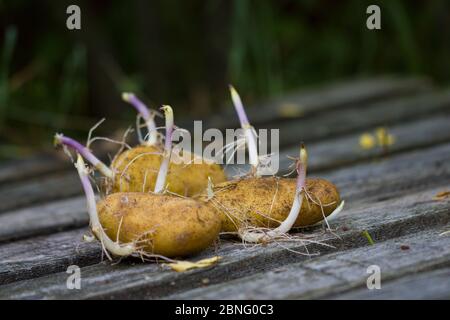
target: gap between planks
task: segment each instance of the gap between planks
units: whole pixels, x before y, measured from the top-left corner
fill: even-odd
[[[286,119],[302,118],[337,109],[344,110],[349,107],[357,105],[367,104],[386,99],[410,96],[431,91],[432,87],[427,79],[423,78],[408,78],[381,77],[369,79],[359,79],[325,85],[314,88],[291,93],[264,103],[258,103],[253,106],[245,102],[247,115],[254,125],[260,125]],[[223,129],[235,127],[239,124],[234,112],[234,108],[230,104],[229,107],[219,114],[213,115],[205,121],[205,126],[215,128]],[[192,124],[195,119],[183,121],[183,127],[192,128]],[[240,93],[245,96],[244,92]]]
[[[315,260],[294,253],[285,249],[302,250],[303,246],[297,243],[286,243],[284,248],[272,243],[266,247],[256,246],[245,248],[238,244],[225,242],[215,251],[201,253],[196,259],[216,255],[222,256],[223,260],[212,268],[179,273],[163,270],[157,264],[142,264],[135,260],[127,260],[118,265],[104,263],[82,268],[84,290],[69,290],[64,286],[68,275],[64,272],[68,265],[75,264],[82,266],[83,261],[94,256],[98,259],[100,254],[98,244],[80,244],[79,249],[84,250],[84,254],[88,253],[87,257],[76,253],[73,242],[75,235],[81,236],[81,231],[65,233],[43,239],[13,244],[21,254],[11,254],[10,262],[2,263],[0,278],[3,283],[23,277],[23,271],[42,270],[46,268],[54,268],[49,272],[55,272],[55,261],[58,265],[60,273],[37,278],[40,274],[27,274],[32,279],[0,286],[0,299],[11,298],[132,298],[158,298],[202,286],[202,280],[207,277],[211,284],[221,283],[301,261]],[[307,244],[311,253],[321,252],[323,259],[327,259],[327,255],[354,248],[367,247],[367,240],[361,234],[362,230],[367,230],[377,244],[386,240],[422,231],[449,223],[450,219],[450,207],[448,201],[435,201],[431,200],[440,187],[415,194],[374,204],[366,208],[348,210],[331,225],[340,227],[338,232],[341,240],[326,233],[316,239],[336,246],[336,250],[313,244]],[[45,242],[56,247],[59,243],[67,248],[63,255],[57,249],[43,261],[34,261],[29,254],[41,248]]]
[[[378,293],[385,294],[391,286],[386,287],[385,283],[393,280],[408,277],[412,274],[419,272],[432,270],[450,264],[450,237],[440,236],[443,231],[450,229],[449,224],[410,235],[384,241],[375,245],[355,249],[322,257],[308,261],[283,266],[243,278],[192,290],[167,298],[174,299],[272,299],[339,298],[343,292],[349,292],[350,297],[358,299],[362,296],[369,297]],[[367,290],[367,279],[372,273],[367,272],[368,267],[374,265],[379,266],[381,273],[381,290]],[[411,289],[407,286],[396,290],[399,296],[389,295],[389,298],[401,298],[408,294],[402,290]],[[450,279],[446,280],[446,295],[450,294]],[[432,287],[427,289],[428,295],[432,295],[434,291]],[[429,287],[436,283],[427,282]]]
[[[282,99],[264,104],[259,107],[249,108],[248,113],[254,125],[280,118],[283,113],[279,111],[287,105],[294,105],[302,110],[301,116],[315,114],[319,111],[324,111],[351,106],[371,103],[376,101],[415,94],[430,92],[429,80],[420,78],[410,78],[402,79],[390,77],[382,77],[373,79],[362,79],[324,86],[315,89],[289,95]],[[33,159],[11,162],[5,165],[0,166],[0,185],[38,176],[71,166],[54,157],[38,156]],[[207,127],[222,128],[235,128],[238,124],[237,120],[229,121],[227,119],[234,119],[233,108],[228,108],[229,114],[217,116],[212,121],[206,121]],[[194,120],[182,122],[182,127],[191,127]]]
[[[355,289],[348,292],[344,292],[334,295],[326,296],[327,299],[353,299],[364,300],[371,299],[384,300],[391,299],[414,300],[433,299],[446,300],[450,299],[450,268],[447,266],[450,265],[450,261],[447,261],[446,266],[429,271],[419,272],[416,270],[410,274],[383,283],[380,290]]]
[[[356,168],[348,168],[335,172],[332,181],[336,181],[340,184],[347,203],[347,212],[352,212],[351,207],[358,207],[358,197],[365,200],[360,202],[360,207],[371,206],[378,201],[383,205],[390,202],[383,202],[382,199],[389,199],[406,194],[410,194],[412,189],[420,190],[441,184],[443,189],[449,178],[450,168],[445,165],[450,163],[446,157],[450,157],[450,145],[433,148],[426,153],[415,152],[397,156],[375,166],[371,165],[361,165]],[[98,262],[100,258],[99,244],[80,244],[82,254],[77,253],[74,243],[81,238],[81,231],[77,231],[58,234],[47,237],[35,238],[28,240],[0,246],[0,265],[3,261],[0,276],[2,283],[20,280],[59,271],[67,266],[67,261],[71,261],[81,266]],[[368,181],[376,182],[374,188],[366,182]],[[15,258],[15,263],[11,265],[7,261]],[[40,253],[35,256],[29,256],[29,252]],[[414,175],[408,174],[409,170],[418,172]],[[411,167],[405,167],[403,163],[411,163]],[[52,249],[53,243],[58,246]]]
[[[450,162],[450,145],[442,145],[421,150],[411,151],[404,154],[398,154],[390,158],[381,159],[376,162],[358,164],[351,167],[338,169],[322,173],[321,176],[337,184],[341,192],[342,197],[347,200],[347,208],[364,203],[368,203],[401,195],[450,180],[450,168],[445,165]],[[0,214],[0,242],[7,241],[76,228],[88,224],[88,218],[84,196],[61,200]],[[318,161],[320,162],[320,153],[310,157],[311,167]],[[333,142],[328,145],[332,156]],[[78,180],[74,185],[79,189]],[[441,126],[437,132],[445,129]],[[410,171],[417,172],[411,176]],[[408,167],[403,165],[409,163]]]
[[[0,187],[0,213],[9,210],[17,209],[23,207],[52,200],[63,199],[80,193],[81,189],[78,182],[76,172],[72,171],[43,178],[37,178]],[[395,107],[387,103],[382,106],[384,111],[375,108],[371,108],[376,112],[384,117],[394,116],[399,117],[399,114],[410,114],[421,115],[424,110],[439,112],[450,111],[450,91],[447,93],[442,93],[433,95],[435,101],[428,104],[423,101],[418,104],[420,108],[412,104],[416,100],[406,102],[404,101]],[[308,137],[315,129],[313,123],[305,123],[296,132],[289,135],[291,137],[302,137],[305,141],[309,141]],[[323,137],[336,136],[335,128],[322,123],[323,127]],[[435,141],[448,140],[441,135],[447,136],[435,131]],[[376,115],[368,117],[363,121],[375,121]],[[347,126],[348,127],[361,125],[351,121]],[[283,153],[283,166],[287,165],[285,158],[286,153]],[[412,147],[406,143],[400,142],[407,149]],[[438,113],[437,117],[443,117],[448,121],[448,117]],[[337,149],[337,145],[330,145],[330,150]],[[339,151],[330,151],[339,157]],[[324,158],[323,153],[316,157],[318,159]],[[419,144],[425,144],[423,137]],[[439,122],[443,125],[446,124],[445,120]],[[347,142],[344,137],[340,142]],[[330,121],[336,121],[336,119],[330,118]],[[327,167],[332,167],[329,161]],[[365,131],[371,126],[364,127]],[[291,145],[298,142],[291,141]],[[403,109],[399,112],[397,109]],[[350,130],[347,127],[345,131]],[[315,142],[310,145],[314,146]],[[302,129],[304,135],[301,134]]]

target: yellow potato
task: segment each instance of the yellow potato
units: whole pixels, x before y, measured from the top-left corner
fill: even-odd
[[[177,257],[186,256],[200,251],[211,245],[218,236],[222,222],[220,216],[204,203],[196,200],[166,195],[158,195],[146,193],[115,193],[109,195],[97,204],[97,209],[100,222],[106,233],[113,240],[118,238],[120,243],[137,242],[137,246],[149,253],[162,255],[168,257]]]
[[[116,158],[111,165],[111,168],[115,173],[112,192],[146,192],[154,190],[156,180],[162,159],[160,148],[152,146],[139,146],[125,151]],[[208,184],[208,176],[216,184],[226,181],[226,176],[220,165],[213,163],[206,163],[204,159],[202,164],[198,164],[190,163],[186,164],[182,163],[178,164],[171,161],[167,178],[168,191],[186,196],[191,196],[199,194],[205,190]],[[172,159],[178,155],[173,154]]]
[[[234,232],[243,227],[262,227],[273,228],[278,227],[281,222],[285,220],[291,209],[296,188],[296,179],[269,177],[267,178],[250,178],[222,183],[214,187],[214,196],[208,203],[218,211],[223,220],[222,231],[227,232]],[[331,183],[323,179],[306,179],[306,188],[311,199],[304,199],[299,215],[293,227],[300,227],[312,225],[323,220],[323,215],[327,216],[333,212],[340,203],[340,197],[337,188]]]

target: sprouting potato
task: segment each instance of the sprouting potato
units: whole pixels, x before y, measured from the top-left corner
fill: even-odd
[[[106,177],[107,192],[147,192],[154,189],[159,169],[162,162],[164,149],[157,146],[148,146],[142,145],[124,151],[115,158],[109,167],[98,159],[85,147],[76,141],[68,137],[59,134],[55,136],[55,144],[62,144],[71,147],[81,154],[97,169]],[[227,180],[225,173],[220,165],[203,158],[202,163],[193,163],[192,159],[187,162],[182,160],[191,159],[191,155],[187,154],[179,161],[170,161],[167,179],[167,190],[178,195],[189,196],[193,196],[198,194],[205,190],[208,185],[210,178],[213,183],[220,183]]]
[[[162,151],[158,147],[152,146],[139,146],[125,151],[115,158],[111,165],[111,169],[114,171],[113,192],[147,192],[154,189],[157,175],[162,161]],[[215,163],[204,160],[200,164],[192,163],[187,164],[181,161],[173,161],[175,154],[173,154],[169,167],[167,179],[167,187],[169,191],[180,195],[191,196],[197,195],[205,190],[208,184],[208,177],[214,183],[220,183],[226,181],[226,176],[221,166]],[[187,155],[186,158],[190,159],[192,155]]]
[[[207,190],[203,196],[209,200],[209,204],[217,210],[223,221],[222,232],[237,232],[244,241],[251,242],[265,242],[284,236],[292,228],[314,225],[330,214],[336,214],[342,210],[343,205],[340,201],[339,192],[333,184],[323,179],[306,179],[308,156],[305,146],[301,144],[299,156],[296,162],[297,179],[293,179],[270,177],[259,177],[259,159],[256,136],[254,129],[250,124],[240,97],[234,87],[230,86],[231,97],[242,127],[245,133],[245,142],[248,148],[250,162],[252,169],[246,178],[235,181],[225,182]]]
[[[276,228],[288,217],[296,192],[296,180],[287,178],[267,177],[265,178],[248,178],[235,181],[225,182],[214,187],[213,196],[209,203],[219,212],[223,221],[222,232],[236,232],[241,228],[250,227]],[[340,203],[340,197],[337,188],[326,179],[306,179],[306,193],[301,194],[304,197],[299,214],[295,221],[293,227],[303,227],[313,225],[321,221],[335,210]]]
[[[137,248],[151,254],[156,254],[168,257],[180,257],[190,255],[200,251],[210,246],[218,236],[221,226],[221,218],[204,203],[191,199],[165,195],[142,193],[115,193],[109,195],[97,204],[97,208],[100,222],[109,238],[118,239],[120,243],[135,243]]]
[[[87,199],[91,230],[101,242],[106,253],[116,256],[129,256],[134,255],[169,258],[187,256],[205,249],[213,244],[220,232],[237,232],[244,242],[260,243],[288,237],[287,233],[293,228],[314,225],[328,216],[337,214],[343,207],[338,190],[331,182],[323,179],[306,179],[308,154],[302,143],[296,164],[297,179],[270,177],[260,177],[258,172],[259,160],[254,129],[249,123],[239,96],[234,88],[230,87],[234,104],[244,130],[252,170],[247,177],[227,183],[225,173],[219,165],[203,160],[200,165],[191,160],[194,155],[185,153],[184,156],[172,151],[172,135],[175,129],[172,107],[166,105],[161,108],[164,112],[166,133],[163,146],[159,141],[153,120],[145,106],[133,95],[125,94],[124,99],[134,105],[146,122],[150,135],[149,140],[116,156],[109,168],[96,158],[88,149],[72,139],[59,135],[54,136],[56,142],[74,149],[78,152],[77,168]],[[89,172],[83,161],[83,157],[107,177],[107,191],[112,191],[97,203],[88,176]],[[172,194],[192,196],[188,198]],[[189,161],[185,162],[178,156]]]
[[[73,139],[60,134],[55,134],[54,144],[72,148],[90,162],[92,166],[106,177],[106,192],[146,192],[154,190],[156,184],[158,172],[167,152],[167,147],[160,142],[153,116],[144,104],[132,94],[124,93],[124,100],[132,104],[144,119],[149,131],[147,140],[142,140],[140,145],[122,152],[116,156],[109,167],[97,158],[89,149]],[[220,165],[208,159],[200,159],[198,155],[186,151],[182,153],[173,152],[170,156],[165,187],[169,192],[184,196],[196,196],[205,190],[209,182],[220,183],[227,180],[225,173]],[[174,126],[170,130],[170,137],[172,137]]]
[[[161,159],[158,165],[159,169],[154,179],[154,192],[117,192],[108,195],[97,204],[92,186],[89,180],[88,171],[84,163],[82,155],[78,154],[76,167],[86,196],[91,229],[94,235],[100,240],[107,255],[111,254],[117,256],[130,256],[134,255],[169,258],[186,256],[200,251],[211,245],[218,236],[222,223],[221,217],[205,203],[194,199],[166,194],[167,180],[172,152],[172,136],[174,125],[172,108],[166,105],[162,108],[165,114],[166,124],[166,141],[163,154],[158,155]],[[157,150],[153,146],[152,151]]]

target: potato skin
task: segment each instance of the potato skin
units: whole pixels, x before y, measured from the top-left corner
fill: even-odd
[[[160,148],[152,146],[139,146],[122,152],[113,162],[111,167],[115,173],[115,177],[112,187],[112,192],[144,192],[153,191],[161,162],[162,158],[161,155],[162,151]],[[185,196],[194,196],[204,191],[208,184],[208,177],[211,177],[212,183],[220,183],[226,181],[226,176],[220,165],[214,163],[188,164],[179,164],[171,162],[167,178],[168,190],[174,193]]]
[[[209,201],[219,212],[223,219],[222,231],[227,232],[236,232],[241,227],[249,226],[273,228],[278,226],[288,215],[292,205],[296,187],[296,179],[291,179],[272,177],[266,177],[262,178],[249,178],[236,181],[225,182],[215,187],[213,201]],[[306,179],[306,189],[313,199],[322,203],[325,216],[329,216],[340,203],[340,197],[337,188],[330,182],[326,180],[313,178],[314,179]],[[312,225],[324,219],[320,206],[310,201],[304,199],[300,213],[293,227],[300,227]]]
[[[142,246],[142,249],[149,253],[158,254],[168,257],[183,257],[200,251],[211,245],[218,236],[221,226],[221,218],[205,204],[199,201],[166,195],[157,195],[146,193],[115,193],[109,195],[97,204],[100,221],[107,235],[112,239],[117,239],[117,233],[120,225],[119,242],[126,243],[141,240],[138,246]]]

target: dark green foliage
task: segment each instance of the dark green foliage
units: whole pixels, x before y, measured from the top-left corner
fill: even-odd
[[[48,0],[44,1],[0,1],[0,157],[21,155],[30,146],[50,145],[52,132],[63,130],[68,133],[85,136],[87,129],[103,116],[107,117],[110,129],[121,123],[129,123],[134,117],[133,110],[120,102],[120,92],[125,89],[135,91],[154,107],[164,103],[174,104],[180,117],[190,112],[199,116],[212,113],[228,103],[227,83],[234,83],[248,103],[299,88],[345,78],[380,74],[427,75],[440,84],[448,84],[450,80],[450,2],[442,0],[426,1],[290,0],[270,1],[252,0],[166,1],[78,1],[82,11],[82,31],[68,31],[65,27],[65,7],[73,2]],[[378,3],[382,12],[382,31],[369,31],[366,27],[366,6]]]

